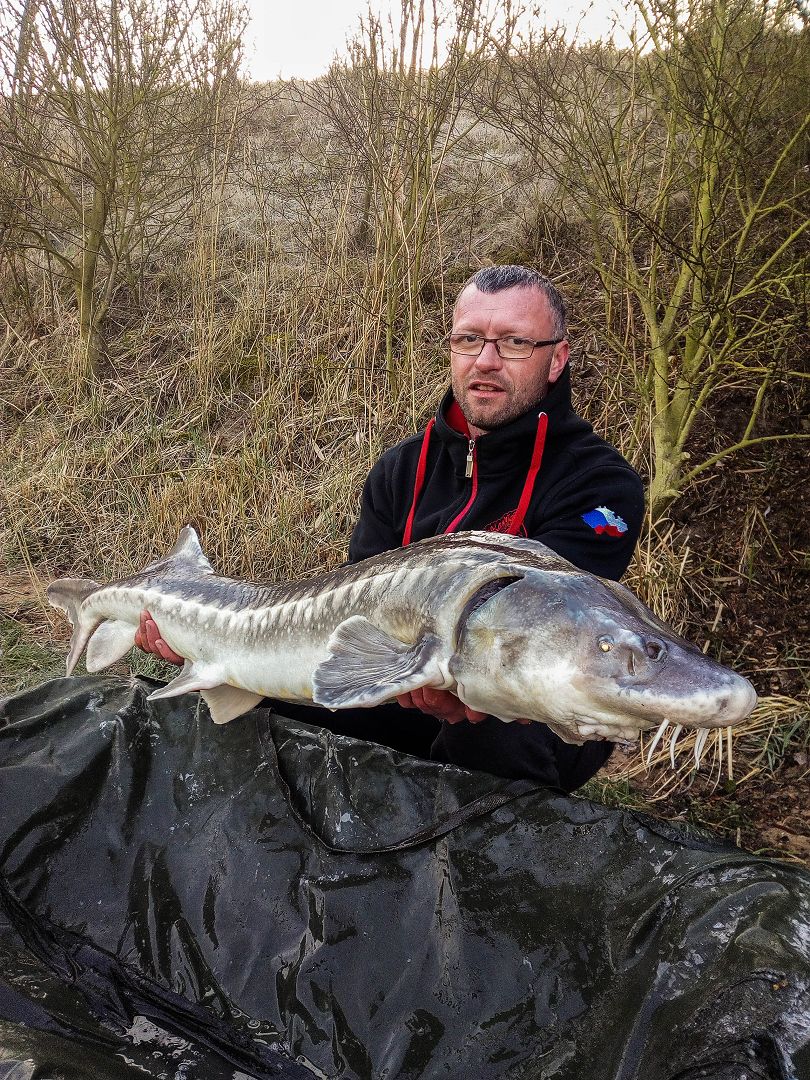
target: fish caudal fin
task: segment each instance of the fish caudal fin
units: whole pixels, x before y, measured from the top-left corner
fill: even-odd
[[[222,673],[215,668],[186,661],[182,672],[165,686],[150,694],[148,700],[156,700],[178,696],[188,693],[199,691],[209,708],[213,722],[223,724],[247,712],[263,699],[263,695],[222,683]]]
[[[82,618],[81,606],[86,597],[102,586],[90,579],[70,578],[62,578],[52,583],[46,590],[49,604],[64,611],[74,629],[66,664],[66,674],[71,675],[89,639],[99,624]]]
[[[435,635],[428,634],[412,645],[393,638],[362,616],[352,616],[338,626],[329,641],[330,657],[316,669],[313,679],[313,702],[331,709],[353,707],[373,707],[402,694],[427,685],[442,686],[444,679],[436,659],[442,644]]]
[[[104,669],[123,657],[133,647],[137,627],[122,620],[106,620],[95,631],[90,638],[87,649],[86,666],[90,674]]]

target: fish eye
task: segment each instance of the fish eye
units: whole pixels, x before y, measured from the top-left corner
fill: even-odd
[[[606,653],[612,650],[614,643],[613,639],[607,636],[601,636],[598,641],[599,647],[601,651]]]
[[[649,639],[645,643],[644,649],[647,656],[655,662],[663,659],[666,653],[666,646],[661,642],[653,639]]]

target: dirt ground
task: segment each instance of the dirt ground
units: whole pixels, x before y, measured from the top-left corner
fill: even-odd
[[[767,768],[736,787],[725,781],[715,787],[712,780],[696,778],[689,787],[660,800],[656,799],[659,779],[653,772],[646,778],[635,777],[630,785],[631,792],[616,799],[618,803],[627,802],[655,815],[697,826],[750,852],[780,858],[810,866],[810,815],[808,811],[808,786],[810,782],[810,764],[807,750],[794,750],[771,771]],[[626,770],[639,759],[636,753],[617,748],[604,772],[616,782],[620,782]],[[735,756],[737,766],[742,768],[752,755],[739,751]]]

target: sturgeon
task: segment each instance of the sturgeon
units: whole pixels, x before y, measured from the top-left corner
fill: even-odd
[[[624,586],[582,571],[539,542],[494,533],[462,532],[429,539],[301,581],[285,584],[258,584],[217,576],[202,550],[195,530],[187,525],[169,555],[128,579],[104,585],[85,579],[63,578],[48,586],[48,601],[65,612],[74,627],[66,667],[69,676],[86,647],[86,670],[97,673],[122,657],[132,646],[142,610],[150,610],[167,644],[186,660],[181,674],[149,696],[159,700],[199,690],[215,723],[225,723],[247,712],[265,697],[335,709],[376,706],[422,686],[451,690],[468,706],[508,722],[521,718],[545,723],[566,742],[607,739],[632,743],[644,732],[658,727],[656,742],[668,725],[706,730],[738,724],[753,710],[757,697],[751,682],[716,662],[673,632]]]

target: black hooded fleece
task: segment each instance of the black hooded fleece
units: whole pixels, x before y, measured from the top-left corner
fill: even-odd
[[[572,410],[568,364],[543,400],[534,408],[512,422],[471,440],[461,411],[448,391],[429,430],[405,440],[383,454],[371,471],[364,487],[360,516],[350,541],[349,556],[352,562],[443,532],[476,529],[516,533],[539,540],[584,570],[618,580],[630,562],[641,527],[644,503],[641,479],[616,450],[605,442]],[[382,743],[421,756],[510,778],[527,778],[567,792],[581,785],[603,765],[614,744],[590,740],[581,747],[564,743],[543,724],[517,725],[490,718],[478,723],[444,724],[415,710],[403,710],[395,703],[368,710],[346,710],[313,716],[310,708],[280,703],[280,711],[339,733]]]
[[[644,499],[641,479],[617,451],[594,433],[592,427],[575,413],[571,405],[570,373],[568,364],[545,398],[535,407],[512,422],[476,438],[471,446],[466,424],[450,390],[442,402],[429,438],[421,488],[417,493],[417,469],[425,433],[419,433],[385,452],[370,472],[363,493],[361,513],[350,542],[349,559],[354,562],[402,545],[410,511],[415,503],[410,540],[414,541],[447,532],[474,529],[513,532],[515,514],[529,484],[527,512],[518,533],[539,540],[584,570],[618,581],[630,562],[643,520]],[[532,475],[542,414],[547,416],[544,444],[537,474]]]

